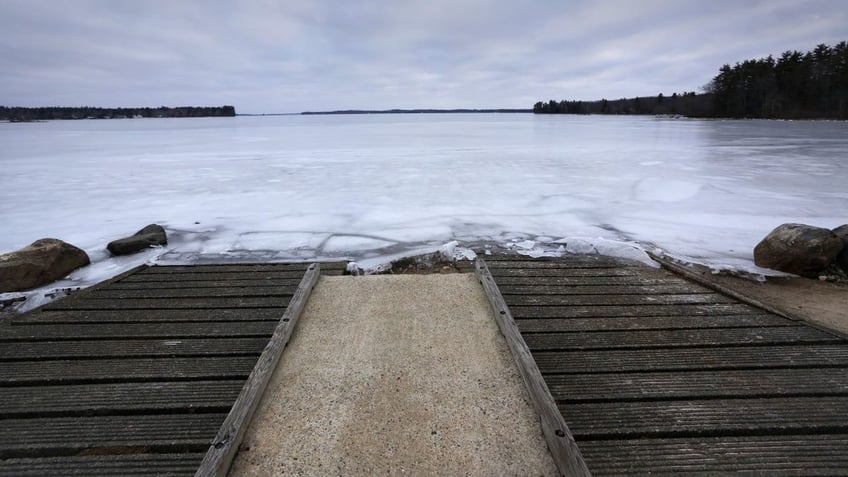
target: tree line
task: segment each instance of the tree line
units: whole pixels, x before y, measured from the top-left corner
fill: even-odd
[[[687,92],[667,97],[663,95],[614,100],[586,101],[559,101],[537,102],[533,109],[534,113],[545,114],[638,114],[681,115],[691,117],[775,118],[787,119],[804,118],[848,119],[848,43],[843,41],[833,46],[822,44],[805,53],[793,50],[784,52],[778,59],[769,57],[723,65],[716,76],[703,88],[704,93]]]
[[[776,60],[771,56],[737,63],[733,66],[726,64],[721,67],[718,75],[704,88],[714,95],[715,114],[720,116],[770,118],[823,118],[848,119],[848,44],[844,41],[832,47],[821,43],[811,51],[804,53],[797,51],[786,51]]]
[[[235,116],[236,112],[233,106],[226,105],[217,107],[195,107],[185,106],[181,107],[137,108],[111,108],[89,107],[37,107],[33,108],[0,106],[0,120],[15,121],[31,121],[65,119],[108,119],[131,118],[175,118],[221,116]]]
[[[501,109],[473,109],[461,108],[459,109],[400,109],[378,110],[343,110],[321,111],[306,111],[299,113],[302,115],[344,115],[367,114],[440,114],[471,113],[529,113],[530,109],[499,108]]]
[[[711,100],[709,95],[699,95],[694,92],[682,92],[666,96],[662,94],[649,97],[622,98],[617,100],[579,101],[562,100],[562,101],[551,100],[547,102],[537,102],[533,108],[533,113],[544,114],[611,114],[660,115],[705,116],[709,114],[711,107]]]

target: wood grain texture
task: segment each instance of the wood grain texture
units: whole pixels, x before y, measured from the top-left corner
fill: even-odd
[[[502,276],[496,277],[499,288],[512,286],[521,287],[549,287],[572,286],[631,286],[676,285],[692,286],[692,283],[678,277],[670,276],[660,278],[635,274],[628,274],[624,276],[593,276],[585,274],[581,276],[552,276],[544,277],[522,276]]]
[[[543,433],[555,463],[562,474],[569,476],[586,476],[590,475],[579,449],[552,397],[543,378],[536,365],[531,354],[511,316],[508,308],[484,260],[478,258],[475,264],[478,278],[482,284],[501,332],[504,336],[529,393],[534,408],[540,417]]]
[[[498,262],[497,281],[528,346],[580,448],[589,469],[600,475],[673,475],[690,472],[713,475],[738,472],[768,475],[842,475],[848,463],[848,342],[847,337],[769,312],[770,307],[696,280],[686,272],[676,276],[666,270],[631,267],[588,267],[569,256],[531,265],[524,260]]]
[[[173,281],[145,281],[141,282],[124,281],[115,283],[108,287],[109,290],[171,290],[183,288],[200,289],[236,287],[242,288],[263,287],[273,286],[288,287],[295,289],[300,282],[300,278],[272,279],[268,278],[264,279],[255,279],[249,278],[229,281],[225,280],[205,280],[193,281],[189,280]]]
[[[533,269],[513,268],[504,268],[491,271],[492,276],[496,278],[505,277],[556,277],[560,278],[579,277],[634,277],[640,275],[637,269],[633,269],[611,268],[605,267],[603,268],[537,268]]]
[[[561,407],[562,413],[577,439],[615,439],[673,437],[691,437],[707,434],[797,434],[848,433],[848,400],[843,397],[796,397],[792,398],[723,399],[694,400],[602,403],[580,404],[574,403]]]
[[[626,349],[649,348],[742,346],[758,344],[767,345],[807,343],[811,344],[832,343],[845,343],[841,338],[812,328],[804,327],[768,327],[766,328],[724,328],[665,330],[646,330],[558,333],[525,333],[524,338],[531,350],[547,350],[606,349],[615,348]]]
[[[517,319],[516,324],[523,333],[550,332],[603,331],[646,330],[696,329],[711,328],[757,327],[775,327],[796,326],[798,323],[777,316],[765,314],[746,314],[744,315],[687,316],[610,317],[600,317],[549,319]]]
[[[290,297],[294,292],[297,286],[280,286],[275,284],[262,287],[251,287],[231,286],[216,288],[198,288],[176,287],[165,289],[136,289],[132,290],[111,288],[94,291],[86,295],[86,299],[111,300],[120,300],[141,298],[146,299],[181,298],[239,297]]]
[[[46,310],[17,317],[8,324],[12,326],[23,325],[83,324],[88,323],[138,323],[183,322],[212,322],[265,321],[270,320],[275,322],[279,320],[280,310],[276,308],[246,309],[200,309],[178,310],[70,310],[52,311]],[[193,326],[203,326],[197,324]]]
[[[104,300],[90,299],[84,295],[79,295],[46,306],[43,310],[129,310],[133,309],[146,310],[187,309],[253,308],[285,308],[289,302],[289,297],[217,297],[195,298],[143,298],[112,300]]]
[[[582,442],[581,447],[592,469],[599,475],[678,475],[684,472],[706,475],[724,475],[729,474],[783,476],[823,476],[844,475],[848,465],[848,435],[802,435],[700,437],[691,438],[603,440]]]
[[[758,313],[757,309],[745,304],[735,303],[723,303],[721,304],[666,304],[644,305],[603,305],[536,306],[512,305],[511,309],[515,319],[534,318],[561,318],[584,317],[623,317],[666,316],[674,315],[683,316],[704,316],[745,314]]]
[[[550,295],[562,296],[583,295],[661,295],[684,294],[713,294],[713,292],[690,284],[660,283],[656,284],[630,284],[600,285],[499,285],[502,294],[506,297],[513,295],[541,296]]]
[[[219,266],[140,267],[40,309],[0,323],[0,412],[0,475],[193,475],[237,398],[280,321],[308,265],[229,265]],[[345,268],[341,264],[329,272],[340,275]]]
[[[848,396],[848,368],[780,368],[774,369],[721,370],[697,372],[644,372],[597,374],[548,375],[546,380],[553,396],[559,402],[655,400],[758,397],[827,396]]]
[[[698,294],[671,294],[667,295],[649,294],[622,295],[618,294],[596,295],[509,295],[509,303],[514,306],[593,306],[597,305],[610,306],[632,306],[637,305],[648,306],[694,304],[727,304],[734,303],[734,300],[717,293],[700,293]]]
[[[0,475],[7,475],[19,477],[43,477],[88,476],[92,477],[111,476],[133,477],[152,476],[192,476],[204,454],[195,452],[175,454],[170,453],[158,454],[99,455],[67,456],[40,458],[21,458],[0,460]]]
[[[292,271],[259,271],[251,273],[209,272],[204,273],[194,272],[161,272],[153,273],[145,271],[131,275],[123,279],[120,283],[124,284],[131,283],[149,283],[153,282],[161,284],[177,281],[188,281],[192,282],[205,281],[211,281],[226,282],[237,286],[239,280],[251,281],[260,280],[277,280],[298,279],[302,278],[304,272],[291,270]]]
[[[663,257],[658,256],[652,253],[649,253],[652,259],[658,262],[665,268],[677,274],[695,282],[705,287],[719,292],[727,296],[785,318],[800,321],[800,318],[787,314],[780,310],[767,304],[738,293],[731,289],[704,279],[697,274]]]
[[[43,359],[93,358],[123,358],[146,357],[230,356],[247,355],[259,355],[269,340],[265,338],[216,338],[208,339],[175,338],[171,339],[134,339],[112,340],[9,342],[0,343],[0,361],[11,361]]]
[[[608,373],[638,371],[688,371],[777,368],[848,367],[848,345],[804,345],[796,344],[781,346],[748,346],[709,348],[685,347],[679,348],[586,350],[564,351],[544,351],[534,352],[534,357],[542,374]]]
[[[45,417],[62,417],[104,415],[154,414],[228,412],[241,389],[245,379],[216,380],[209,381],[167,381],[104,383],[93,383],[77,385],[52,385],[47,388],[38,386],[0,387],[0,401],[3,405],[0,409],[0,418]]]
[[[196,452],[208,444],[210,437],[224,419],[224,414],[174,414],[162,415],[71,417],[39,419],[0,419],[0,458],[71,455],[84,451],[95,454],[100,449],[155,449],[166,452],[179,452],[188,449]]]
[[[5,328],[0,328],[0,343],[5,342],[23,341],[34,342],[38,341],[116,339],[153,338],[223,338],[268,337],[273,333],[275,322],[271,321],[214,322],[200,323],[162,323],[158,322],[148,323],[122,323],[118,326],[105,326],[100,323],[76,324],[19,324]]]
[[[640,265],[632,262],[616,261],[608,258],[598,256],[596,258],[585,256],[583,257],[570,257],[568,261],[539,259],[491,259],[486,256],[487,265],[492,273],[495,274],[502,269],[593,269],[616,268],[630,267]]]
[[[223,379],[246,379],[256,363],[256,356],[235,357],[180,358],[160,359],[124,359],[26,361],[15,362],[13,366],[0,367],[0,386],[47,385],[82,383],[113,382],[169,381]]]
[[[144,271],[144,275],[161,274],[184,273],[220,273],[243,274],[252,274],[260,272],[292,271],[299,273],[301,277],[311,265],[310,263],[259,263],[251,264],[221,264],[199,265],[159,265],[151,267]],[[337,264],[326,263],[322,265],[322,269],[328,270],[341,267]]]
[[[308,299],[320,275],[320,265],[314,264],[309,266],[303,279],[276,328],[270,341],[263,351],[234,404],[214,439],[196,473],[196,477],[218,476],[225,477],[261,397],[289,339]]]

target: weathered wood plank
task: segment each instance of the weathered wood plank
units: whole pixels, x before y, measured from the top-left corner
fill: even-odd
[[[134,309],[156,310],[167,309],[208,309],[231,308],[277,308],[281,309],[287,306],[289,302],[289,297],[219,297],[197,298],[158,298],[107,300],[88,299],[82,294],[75,297],[70,297],[59,301],[44,308],[46,310],[111,310]]]
[[[542,430],[555,463],[561,474],[571,476],[589,476],[589,472],[577,446],[551,395],[545,382],[534,361],[531,353],[521,336],[505,302],[497,287],[485,261],[478,258],[475,264],[478,278],[481,282],[499,327],[506,340],[529,394],[536,413],[540,416]]]
[[[717,283],[708,280],[696,273],[668,259],[661,257],[649,252],[651,258],[661,264],[664,268],[669,270],[676,274],[684,277],[707,288],[720,292],[741,302],[746,303],[779,316],[790,319],[800,321],[800,319],[759,300],[757,300]]]
[[[144,275],[159,274],[184,273],[228,273],[232,274],[285,271],[297,271],[302,276],[310,266],[310,263],[300,262],[302,263],[267,263],[245,264],[219,264],[197,265],[158,265],[150,267],[142,272]],[[327,263],[321,267],[328,270],[336,268],[344,268],[343,265]]]
[[[108,279],[100,282],[92,286],[87,288],[88,291],[96,290],[109,287],[116,283],[117,283],[126,278],[141,272],[149,268],[150,265],[142,264]]]
[[[237,357],[174,358],[162,359],[120,359],[25,361],[16,362],[11,366],[0,367],[0,387],[8,387],[28,385],[46,385],[126,381],[154,381],[232,379],[246,379],[256,362],[257,356]]]
[[[652,316],[693,316],[716,315],[756,314],[760,311],[748,305],[733,303],[721,304],[642,305],[638,306],[602,305],[544,306],[531,306],[509,305],[515,319],[535,318],[565,318],[588,317],[629,317]]]
[[[498,281],[502,277],[605,277],[630,277],[639,275],[639,268],[578,268],[556,269],[513,269],[500,269],[491,271],[493,277]]]
[[[842,337],[775,316],[723,294],[711,294],[701,286],[684,282],[663,270],[625,268],[568,270],[568,264],[531,263],[511,263],[504,260],[494,273],[515,319],[569,425],[573,425],[581,450],[591,449],[592,457],[586,459],[591,471],[601,474],[676,474],[690,470],[711,473],[740,470],[790,475],[839,473],[846,468],[832,462],[848,463],[843,455],[830,455],[848,450],[848,442],[822,441],[817,449],[806,449],[831,462],[820,466],[795,465],[799,459],[786,459],[784,449],[770,448],[760,437],[727,438],[739,434],[796,434],[848,433],[848,347]],[[702,435],[721,435],[719,443],[740,439],[742,448],[720,450],[704,445],[705,454],[698,447]],[[663,443],[671,443],[668,456],[650,453]],[[606,276],[621,271],[639,271],[638,275]],[[639,443],[640,453],[621,447]],[[617,443],[597,452],[605,442]]]
[[[247,273],[240,274],[220,272],[222,273],[211,272],[205,273],[184,272],[176,273],[147,273],[139,272],[122,279],[119,283],[153,282],[160,283],[168,283],[176,281],[184,282],[195,281],[207,281],[228,282],[235,284],[241,280],[272,280],[299,279],[303,276],[303,272],[299,271],[269,271],[265,272]]]
[[[217,288],[191,288],[149,289],[133,290],[109,288],[86,293],[85,299],[90,300],[95,299],[122,300],[131,299],[196,298],[223,297],[290,297],[294,292],[296,286],[281,287],[283,286],[249,287],[230,286]]]
[[[760,327],[769,327],[796,326],[797,322],[772,315],[764,314],[758,315],[745,315],[689,316],[610,317],[550,319],[517,319],[516,322],[522,333],[547,332],[605,331],[628,330],[651,330],[672,329],[705,328]]]
[[[572,258],[568,259],[520,259],[516,258],[491,260],[486,256],[487,264],[493,274],[503,269],[576,269],[599,268],[619,268],[639,266],[642,265],[636,262],[628,261],[618,261],[601,257],[594,259],[588,257],[579,259]]]
[[[641,439],[584,441],[580,445],[591,470],[599,475],[678,475],[683,472],[697,472],[702,474],[739,473],[748,475],[791,476],[814,475],[842,475],[848,467],[848,434],[832,435],[734,436],[664,439]]]
[[[320,265],[314,264],[309,267],[273,335],[258,360],[227,417],[218,430],[196,474],[197,477],[218,476],[225,477],[261,397],[279,361],[310,295],[320,276]]]
[[[205,280],[195,281],[186,281],[182,280],[178,281],[123,281],[112,284],[107,288],[110,290],[158,290],[163,289],[167,290],[186,289],[200,289],[238,287],[238,288],[269,287],[284,287],[294,289],[300,283],[300,278],[288,278],[284,279],[245,279],[226,281]]]
[[[101,415],[156,413],[166,414],[178,412],[228,412],[241,389],[245,379],[197,381],[163,381],[136,383],[94,383],[83,385],[69,385],[9,387],[0,387],[0,418]]]
[[[794,398],[662,401],[572,404],[561,406],[561,411],[577,439],[623,439],[645,437],[690,437],[696,435],[748,434],[825,433],[848,433],[848,396],[835,397],[798,397]]]
[[[791,368],[787,369],[768,369],[694,372],[651,372],[596,374],[546,375],[546,380],[553,396],[561,403],[592,401],[723,398],[811,396],[816,395],[848,395],[848,368]]]
[[[268,338],[229,338],[195,339],[178,338],[172,339],[69,341],[8,342],[0,345],[0,360],[6,361],[19,360],[108,357],[141,357],[164,356],[184,357],[195,356],[222,356],[259,355],[268,342]]]
[[[58,311],[45,310],[20,316],[9,322],[13,326],[35,324],[49,325],[56,324],[113,323],[147,323],[170,322],[211,322],[218,321],[222,322],[257,321],[278,321],[283,311],[277,308],[255,308],[250,310],[240,309],[203,309],[181,310],[66,310]],[[206,326],[196,324],[193,326]]]
[[[589,286],[569,285],[499,285],[502,294],[508,302],[513,295],[526,295],[530,296],[559,295],[567,296],[574,295],[661,295],[684,294],[715,294],[711,290],[689,284],[657,284],[653,285],[613,285],[599,286],[593,285]]]
[[[641,275],[629,275],[627,276],[577,276],[543,277],[501,276],[495,278],[500,289],[511,286],[540,287],[575,286],[643,286],[666,285],[677,285],[692,286],[691,282],[682,279],[671,275],[659,278],[648,277]]]
[[[166,338],[175,339],[179,338],[226,337],[230,338],[245,337],[270,337],[275,326],[275,321],[244,321],[242,322],[168,323],[123,323],[118,326],[105,326],[101,323],[85,324],[18,324],[7,327],[0,327],[0,342],[21,341],[41,341],[101,339]]]
[[[187,450],[196,452],[206,446],[225,416],[217,414],[177,414],[145,416],[109,416],[33,419],[0,419],[0,458],[71,455],[84,451],[92,452],[107,448],[113,451],[120,449],[153,449],[175,452]]]
[[[745,347],[646,349],[627,350],[617,349],[612,350],[546,351],[534,352],[534,357],[542,374],[626,372],[635,371],[667,371],[772,368],[807,367],[848,367],[848,346],[840,345],[800,345],[796,346],[759,346]]]
[[[511,295],[504,297],[509,306],[581,306],[610,305],[621,306],[644,305],[669,305],[692,304],[732,304],[736,301],[716,293],[706,294],[647,295],[643,294],[633,295]]]
[[[19,477],[42,477],[89,476],[93,477],[106,476],[140,477],[145,476],[167,476],[172,477],[193,475],[203,456],[202,453],[158,454],[97,455],[7,459],[0,461],[0,475],[13,475]]]
[[[531,350],[579,350],[616,348],[620,349],[707,346],[736,346],[760,344],[845,343],[841,338],[809,327],[722,328],[669,330],[645,330],[561,333],[524,333],[524,339]]]

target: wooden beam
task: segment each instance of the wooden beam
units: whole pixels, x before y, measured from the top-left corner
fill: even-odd
[[[247,427],[288,342],[305,305],[320,275],[320,265],[316,263],[309,266],[300,284],[275,330],[271,339],[259,358],[256,365],[250,374],[240,394],[213,441],[196,473],[196,477],[220,476],[225,477],[236,454]]]
[[[491,305],[499,327],[506,340],[530,396],[535,410],[540,417],[542,430],[554,461],[560,473],[567,476],[587,476],[591,475],[576,443],[553,399],[529,349],[524,341],[506,304],[484,260],[478,257],[475,264],[476,272]]]
[[[843,339],[848,339],[848,334],[838,329],[823,324],[810,321],[755,299],[742,293],[740,293],[726,286],[713,282],[694,272],[664,257],[648,252],[650,257],[662,265],[662,267],[682,277],[742,302],[790,320],[802,322],[811,327],[836,335]]]

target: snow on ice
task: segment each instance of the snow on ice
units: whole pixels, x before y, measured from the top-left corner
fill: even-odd
[[[468,258],[472,248],[507,249],[530,256],[556,256],[569,253],[600,253],[651,263],[644,251],[660,249],[677,258],[715,268],[766,273],[752,264],[752,247],[777,224],[792,221],[832,228],[847,222],[848,122],[817,122],[661,120],[647,117],[549,116],[515,114],[469,114],[461,115],[385,115],[146,119],[0,124],[0,192],[0,252],[15,250],[43,237],[59,237],[88,251],[93,263],[49,289],[86,286],[144,262],[355,260],[362,270],[378,270],[395,258],[440,251],[457,258]],[[155,222],[165,226],[170,244],[129,258],[109,258],[104,245]]]

